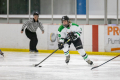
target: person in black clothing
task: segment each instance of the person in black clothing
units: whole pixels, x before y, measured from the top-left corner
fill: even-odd
[[[27,21],[23,25],[21,30],[21,33],[23,33],[24,29],[26,27],[26,29],[25,29],[25,33],[27,37],[30,39],[30,52],[38,52],[38,50],[37,50],[36,46],[37,46],[37,43],[38,43],[37,34],[36,33],[37,28],[39,27],[41,29],[43,35],[44,34],[44,27],[42,26],[42,23],[38,19],[39,18],[39,13],[38,12],[36,12],[33,14],[34,18],[30,20]],[[27,26],[27,27],[26,26]]]
[[[0,56],[1,54],[4,58],[4,54],[0,49]]]

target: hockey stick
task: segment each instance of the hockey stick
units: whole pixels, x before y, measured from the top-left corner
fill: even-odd
[[[98,66],[92,67],[91,70],[97,68],[101,66],[114,59],[120,56],[120,54],[116,56],[109,60]]]
[[[34,65],[36,67],[44,61],[54,53],[59,49],[60,48],[57,49],[52,53],[39,63]],[[67,39],[69,40],[64,43],[66,43],[70,41],[70,39]],[[43,66],[38,66],[41,67]]]

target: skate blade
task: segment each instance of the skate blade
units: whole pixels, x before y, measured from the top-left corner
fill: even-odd
[[[94,64],[91,64],[93,65],[88,64],[89,67],[94,67]]]

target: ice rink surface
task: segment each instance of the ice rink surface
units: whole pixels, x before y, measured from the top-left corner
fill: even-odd
[[[41,64],[39,64],[43,67],[33,67],[33,63],[34,64],[38,63],[48,56],[50,53],[49,54],[47,53],[31,54],[27,52],[3,52],[5,53],[5,57],[0,56],[0,80],[120,80],[120,57],[117,58],[98,68],[91,70],[91,69],[93,66],[89,66],[83,59],[80,55],[71,54],[71,59],[69,64],[67,66],[65,62],[65,58],[64,54],[54,54]],[[96,66],[101,64],[110,59],[114,57],[115,56],[109,56],[89,55],[89,58],[94,62],[94,66]]]

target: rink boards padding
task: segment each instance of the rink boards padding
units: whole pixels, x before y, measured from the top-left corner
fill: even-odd
[[[120,53],[116,52],[91,52],[87,51],[85,52],[89,55],[104,55],[115,56],[120,54]],[[5,48],[1,48],[2,51],[6,51],[17,52],[29,52],[29,49],[19,49]],[[41,53],[51,53],[55,51],[56,50],[38,50],[40,54]],[[55,54],[64,54],[62,50],[59,50],[54,53]],[[76,51],[69,51],[70,54],[80,54]]]

